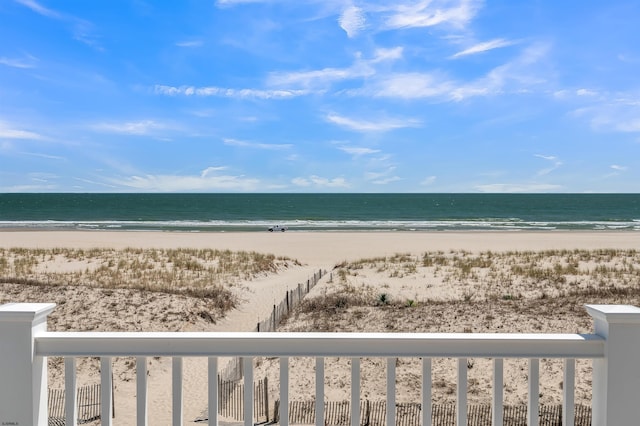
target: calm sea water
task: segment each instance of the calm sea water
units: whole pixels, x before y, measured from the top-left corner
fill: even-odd
[[[288,226],[289,231],[355,230],[408,231],[440,230],[597,230],[640,231],[640,194],[0,194],[0,228],[35,229],[155,230],[178,231],[263,231],[274,225]]]

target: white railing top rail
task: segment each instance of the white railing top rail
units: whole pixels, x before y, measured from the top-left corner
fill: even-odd
[[[445,333],[271,333],[139,332],[45,332],[35,336],[35,353],[40,356],[183,356],[187,357],[210,356],[287,356],[406,357],[474,357],[504,358],[603,358],[605,340],[600,336],[589,334],[536,334],[476,333],[459,334]]]

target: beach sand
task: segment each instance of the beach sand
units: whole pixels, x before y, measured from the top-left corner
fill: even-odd
[[[594,249],[640,250],[640,235],[633,232],[316,232],[252,233],[107,232],[103,231],[5,231],[0,233],[0,248],[129,248],[204,248],[226,250],[242,250],[273,254],[298,260],[301,264],[243,283],[240,304],[223,318],[215,318],[215,324],[193,313],[206,309],[197,298],[175,295],[150,298],[148,294],[123,290],[105,292],[98,288],[58,287],[45,290],[17,284],[5,284],[0,293],[0,302],[55,302],[59,304],[50,321],[50,330],[103,330],[108,325],[111,329],[157,331],[252,331],[258,321],[268,316],[274,303],[279,303],[287,290],[294,288],[319,269],[334,270],[334,266],[366,258],[390,256],[401,253],[418,256],[426,252],[464,251],[470,253],[492,252]],[[387,271],[378,276],[373,269],[364,275],[368,283],[384,286],[368,289],[377,294],[384,291],[397,298],[422,300],[454,297],[459,300],[462,293],[451,296],[452,285],[431,286],[427,291],[421,281],[412,277],[390,282]],[[156,425],[170,424],[171,364],[169,359],[153,359],[151,363],[149,381],[149,423]],[[205,359],[185,359],[184,374],[184,417],[186,425],[201,416],[206,408],[206,363]],[[114,369],[116,376],[116,425],[135,425],[135,373],[130,361],[122,360]],[[95,382],[99,376],[96,364],[83,360],[79,367],[79,383]],[[577,327],[585,327],[584,319],[578,323],[571,319],[553,318],[550,330],[575,332]],[[303,369],[302,361],[292,374],[292,383],[308,383],[314,372]],[[325,294],[336,286],[325,278],[310,296]],[[484,330],[465,319],[456,327],[472,328],[474,332]],[[327,397],[333,400],[343,400],[344,389],[337,389]],[[366,317],[371,313],[362,311],[367,323],[390,321],[379,317]],[[477,378],[478,387],[488,386],[487,379]],[[61,386],[60,377],[54,376],[51,385]],[[121,320],[106,323],[100,319],[115,317]],[[90,313],[83,312],[77,306],[90,306]],[[126,306],[132,303],[138,308],[129,311]],[[51,268],[68,268],[68,265],[52,265]],[[508,293],[511,289],[493,291]],[[471,310],[468,315],[472,316],[478,312]]]

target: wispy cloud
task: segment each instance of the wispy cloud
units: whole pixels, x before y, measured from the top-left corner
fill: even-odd
[[[270,74],[267,80],[268,86],[284,87],[325,88],[329,85],[335,82],[371,77],[376,74],[376,65],[383,62],[394,61],[402,58],[403,54],[403,47],[399,46],[391,48],[379,48],[375,50],[373,56],[369,58],[363,58],[357,54],[354,61],[350,66],[342,68],[329,67],[317,70],[285,72],[275,72]]]
[[[61,156],[54,155],[42,153],[30,152],[20,152],[21,155],[29,156],[34,157],[60,161],[65,160],[67,159]]]
[[[35,63],[36,59],[30,55],[28,58],[19,58],[21,59],[14,58],[0,57],[0,65],[16,68],[26,69],[35,68]]]
[[[375,154],[381,152],[380,150],[365,147],[343,146],[339,146],[338,149],[348,154],[356,156],[368,155]]]
[[[43,16],[55,19],[64,19],[64,15],[51,9],[45,7],[33,0],[14,0],[18,3],[30,9],[34,12],[39,14]]]
[[[185,40],[187,41],[183,41],[177,42],[176,41],[175,46],[189,48],[201,47],[205,43],[201,40]]]
[[[390,29],[397,29],[421,27],[430,27],[440,25],[449,25],[457,29],[465,28],[474,17],[482,4],[482,0],[424,0],[418,1],[395,3],[389,9],[389,14],[384,26]]]
[[[288,99],[309,94],[311,92],[304,90],[272,90],[250,89],[239,89],[223,88],[212,86],[205,87],[183,86],[178,87],[163,85],[154,85],[153,90],[154,94],[169,96],[189,96],[212,97],[234,98],[245,99],[249,98],[262,99]]]
[[[383,185],[398,181],[403,180],[403,179],[395,174],[396,166],[391,166],[385,170],[378,172],[368,172],[364,174],[365,179],[373,184],[378,185]]]
[[[472,46],[451,56],[451,58],[455,58],[482,53],[488,51],[499,48],[510,46],[517,42],[500,38],[480,43]]]
[[[415,99],[441,97],[447,97],[455,88],[455,84],[441,75],[435,73],[431,74],[427,73],[395,73],[381,79],[371,88],[370,93],[376,97],[384,97],[406,99]]]
[[[437,178],[436,176],[428,176],[420,182],[420,185],[423,186],[430,186],[434,184]]]
[[[640,133],[640,102],[635,94],[631,93],[599,93],[599,96],[590,97],[586,99],[593,99],[593,104],[576,109],[570,113],[571,116],[586,119],[594,129],[601,131],[610,131],[626,133]]]
[[[260,180],[239,175],[217,174],[225,168],[217,167],[209,167],[198,175],[138,175],[122,178],[112,178],[106,180],[111,184],[130,189],[137,190],[155,192],[203,191],[225,190],[234,191],[254,191],[260,188]]]
[[[46,138],[42,135],[38,133],[22,129],[18,129],[11,127],[6,123],[0,122],[0,139],[13,139],[36,140],[45,140]]]
[[[329,178],[321,177],[316,175],[312,175],[308,177],[297,177],[292,179],[292,184],[296,186],[300,187],[333,188],[346,188],[350,186],[344,177]]]
[[[16,2],[45,17],[68,23],[72,25],[73,38],[81,42],[102,51],[102,48],[98,45],[95,34],[94,26],[91,22],[48,8],[33,0],[13,0]]]
[[[256,149],[265,150],[276,150],[278,151],[290,149],[294,146],[291,144],[271,144],[251,142],[244,141],[233,139],[223,139],[225,145],[241,147]]]
[[[356,37],[361,30],[365,28],[366,19],[365,18],[364,11],[360,8],[352,5],[344,9],[344,10],[340,16],[338,21],[341,28],[346,32],[348,37],[351,38]]]
[[[563,162],[556,157],[557,156],[547,155],[536,154],[533,156],[540,158],[549,162],[551,166],[542,169],[537,172],[536,176],[543,176],[549,174],[563,165]]]
[[[237,5],[253,3],[264,3],[270,0],[217,0],[216,5],[220,7],[231,7]]]
[[[143,120],[141,121],[136,121],[117,123],[100,123],[92,125],[91,128],[97,131],[112,133],[135,135],[149,135],[160,130],[165,130],[169,128],[167,125],[153,120]]]
[[[611,164],[610,168],[616,171],[623,172],[628,170],[628,168],[627,166],[615,165],[616,164],[612,165]]]
[[[421,121],[416,119],[405,119],[381,118],[374,121],[350,118],[332,113],[325,117],[326,121],[347,129],[359,132],[383,132],[396,129],[421,126]]]

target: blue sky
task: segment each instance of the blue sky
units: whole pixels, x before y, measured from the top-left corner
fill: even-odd
[[[188,0],[178,1],[100,0],[91,1],[3,0],[0,4],[0,192],[640,192],[640,52],[638,22],[640,3],[635,0],[586,1],[582,0],[393,0]]]

